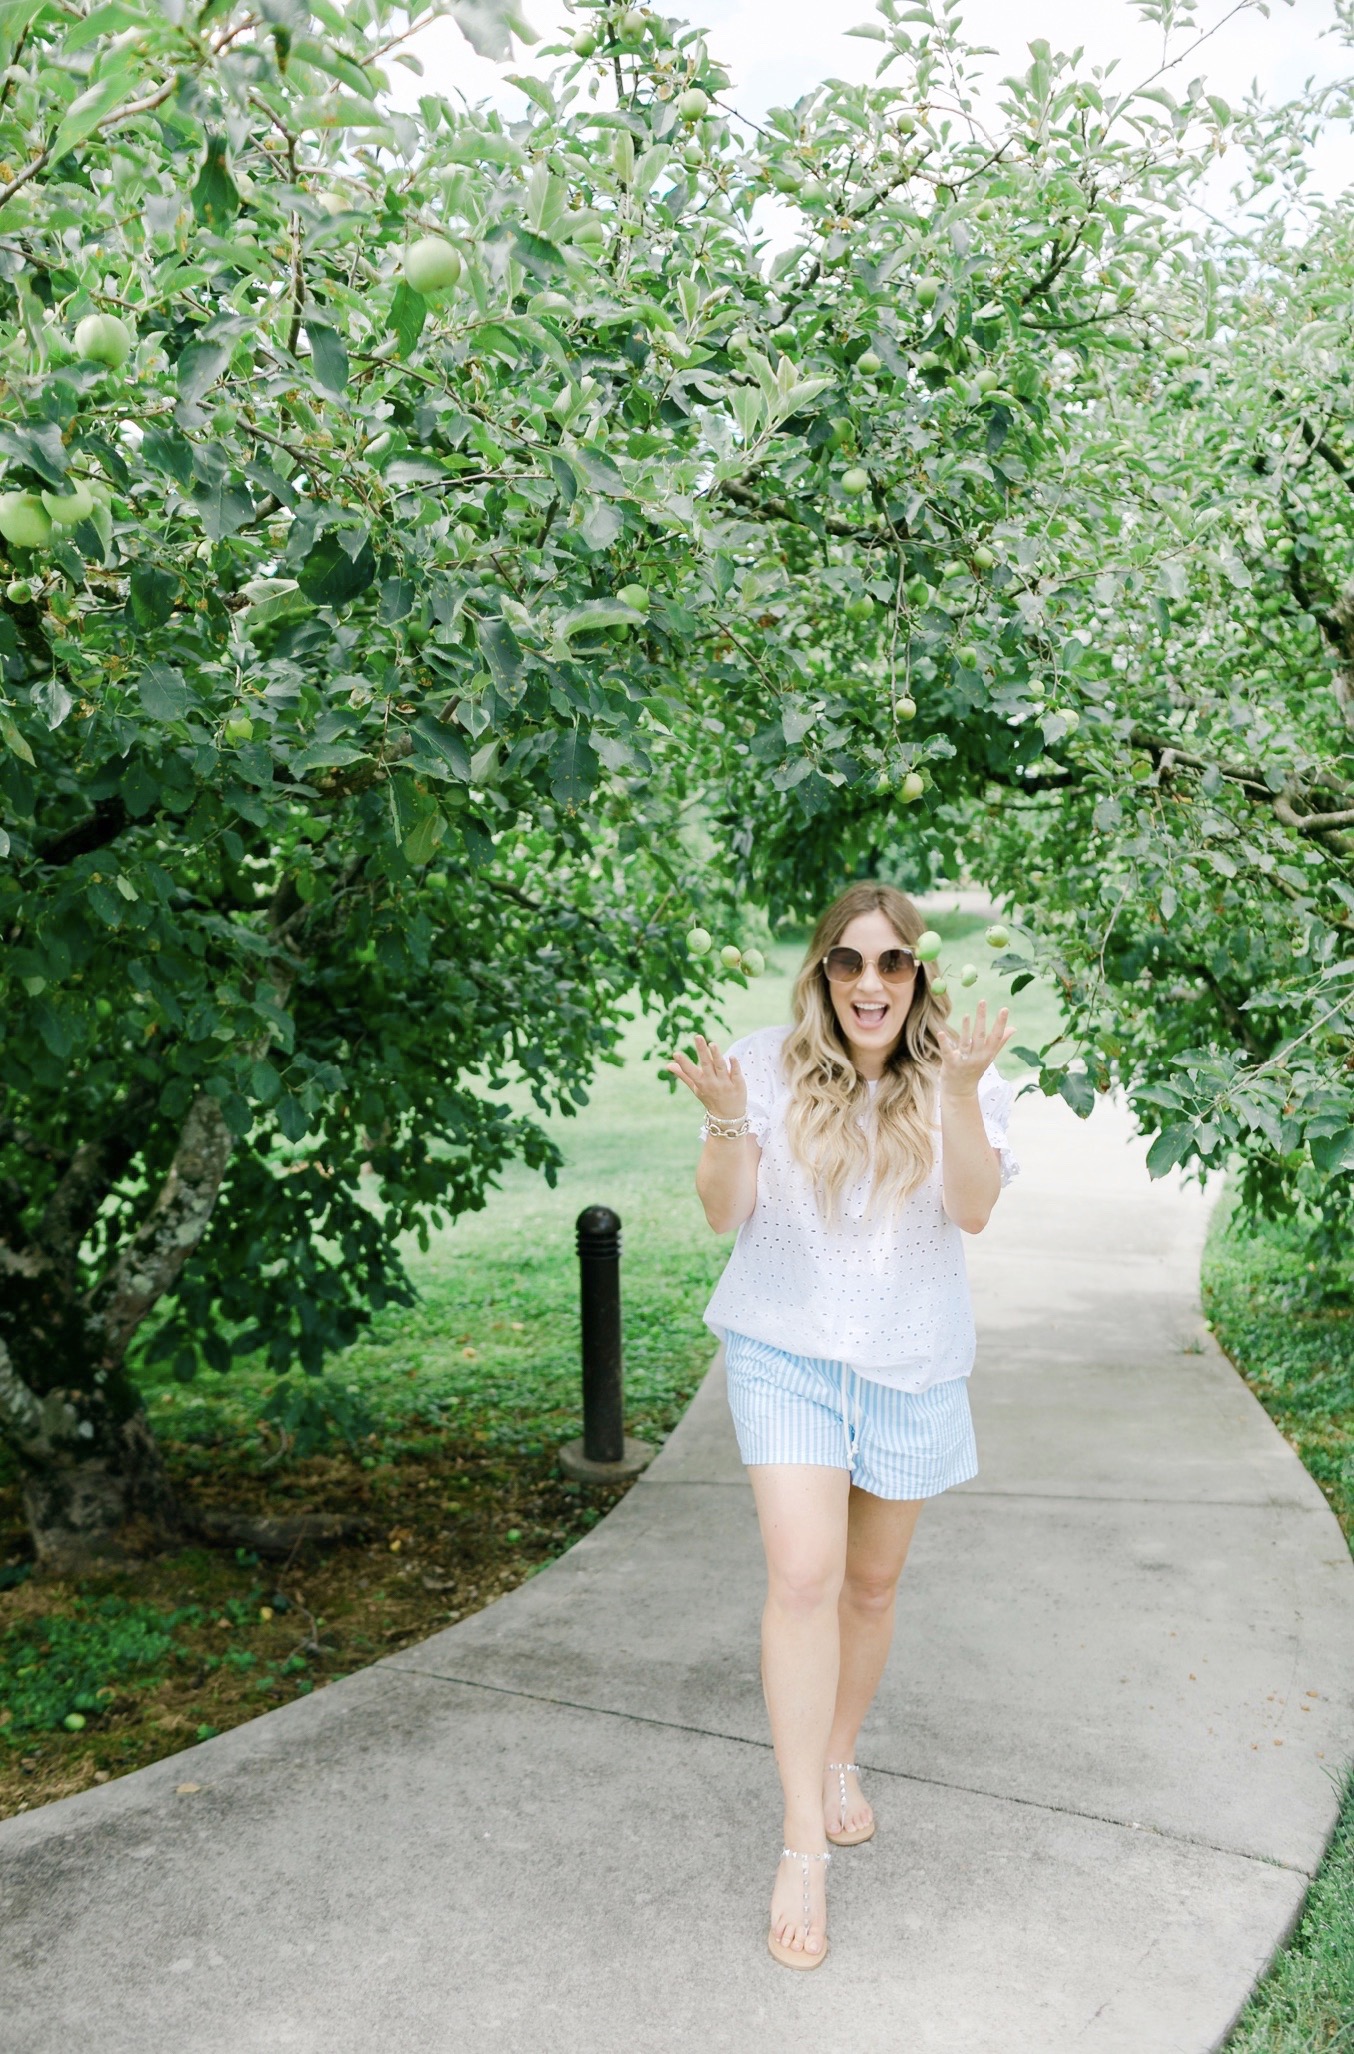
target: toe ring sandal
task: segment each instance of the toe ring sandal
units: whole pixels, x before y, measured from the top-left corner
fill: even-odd
[[[847,1806],[846,1774],[850,1772],[859,1775],[859,1764],[830,1762],[825,1765],[830,1770],[834,1769],[838,1772],[841,1827],[838,1831],[828,1831],[826,1837],[836,1846],[855,1846],[870,1840],[875,1834],[875,1823],[872,1818],[867,1827],[848,1833],[844,1830]]]
[[[806,1970],[817,1968],[827,1956],[828,1940],[824,1931],[822,1948],[817,1954],[811,1954],[804,1950],[790,1948],[777,1940],[773,1932],[768,1932],[768,1947],[774,1958],[788,1968]],[[831,1851],[814,1854],[804,1854],[784,1846],[781,1859],[794,1859],[803,1863],[804,1929],[806,1940],[812,1925],[809,1875],[809,1861],[831,1862]]]

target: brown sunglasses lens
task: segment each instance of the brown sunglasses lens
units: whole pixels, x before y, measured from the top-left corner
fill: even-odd
[[[864,959],[859,951],[844,947],[837,947],[829,951],[825,959],[826,975],[833,981],[849,982],[858,979],[864,971]],[[875,962],[879,975],[884,982],[901,982],[910,975],[915,965],[915,959],[911,950],[904,948],[892,948],[882,952]]]

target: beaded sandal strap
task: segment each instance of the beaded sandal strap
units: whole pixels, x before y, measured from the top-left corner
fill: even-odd
[[[804,1916],[804,1926],[806,1939],[811,1926],[811,1909],[808,1865],[810,1861],[830,1862],[833,1857],[830,1850],[815,1854],[807,1854],[783,1846],[781,1859],[790,1858],[798,1860],[803,1864]]]
[[[836,1769],[839,1775],[840,1807],[840,1817],[839,1832],[846,1832],[846,1812],[847,1798],[845,1777],[848,1772],[860,1775],[859,1765],[852,1763],[829,1762],[825,1765],[829,1770]]]

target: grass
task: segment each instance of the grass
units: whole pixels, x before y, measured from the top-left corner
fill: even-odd
[[[700,1317],[731,1245],[708,1230],[693,1189],[699,1109],[683,1087],[669,1088],[645,1023],[628,1031],[621,1068],[604,1067],[582,1113],[550,1122],[566,1160],[555,1189],[527,1170],[508,1171],[486,1207],[407,1251],[419,1303],[383,1314],[315,1388],[359,1403],[366,1416],[351,1446],[289,1447],[261,1416],[274,1380],[257,1362],[180,1386],[163,1373],[145,1379],[146,1398],[174,1479],[205,1502],[275,1513],[333,1509],[365,1520],[367,1540],[269,1568],[254,1555],[190,1548],[70,1583],[32,1580],[15,1478],[0,1465],[0,1816],[133,1769],[324,1683],[483,1606],[571,1546],[622,1493],[567,1485],[556,1470],[556,1447],[581,1431],[575,1218],[586,1204],[607,1203],[622,1216],[627,1430],[657,1444],[673,1428],[699,1384],[715,1344]],[[804,949],[801,935],[773,944],[762,980],[727,987],[727,1017],[710,1025],[720,1042],[789,1017],[790,986]],[[975,917],[940,917],[947,965],[976,961],[980,982],[955,998],[1000,1005],[1007,996]],[[1013,1004],[1020,1042],[1036,1045],[1057,1030],[1052,994],[1031,986]]]
[[[1219,1343],[1320,1486],[1354,1549],[1354,1262],[1343,1273],[1315,1274],[1296,1228],[1282,1222],[1250,1225],[1225,1197],[1213,1215],[1202,1270],[1203,1303]],[[1307,1897],[1297,1931],[1262,1979],[1226,2044],[1228,2054],[1318,2054],[1318,2050],[1354,2049],[1354,1781],[1349,1779],[1334,1835]]]

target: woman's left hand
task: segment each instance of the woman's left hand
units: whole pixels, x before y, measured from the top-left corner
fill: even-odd
[[[979,1000],[973,1023],[965,1013],[957,1033],[944,1026],[937,1028],[941,1051],[941,1089],[943,1094],[953,1097],[975,1095],[981,1078],[1015,1031],[1008,1023],[1008,1009],[1002,1006],[990,1028],[986,1021],[985,1001]]]

